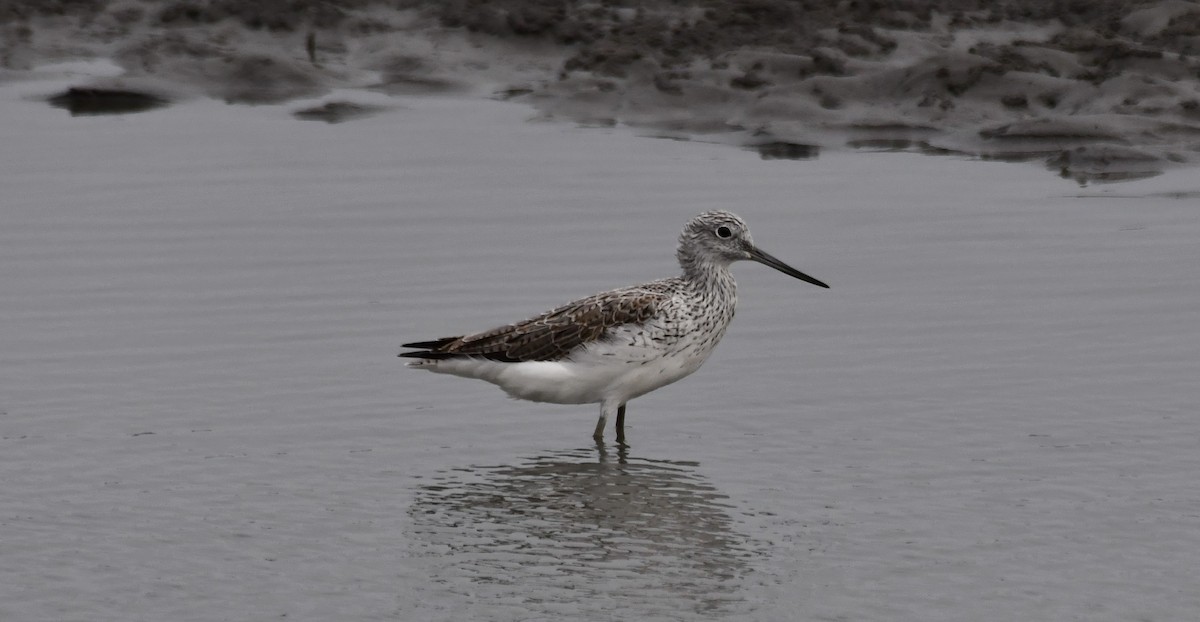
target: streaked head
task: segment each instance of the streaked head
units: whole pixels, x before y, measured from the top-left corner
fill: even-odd
[[[688,223],[681,234],[677,256],[686,269],[689,263],[697,260],[724,266],[741,259],[755,261],[771,267],[793,277],[818,286],[828,288],[826,284],[795,269],[755,246],[745,221],[735,214],[721,209],[702,213]]]

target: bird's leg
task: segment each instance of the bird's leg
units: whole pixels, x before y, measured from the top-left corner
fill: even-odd
[[[622,404],[618,407],[615,424],[616,432],[616,440],[618,444],[625,444],[624,423],[626,412],[626,404]]]
[[[614,404],[608,401],[601,402],[601,412],[594,432],[593,437],[598,442],[603,440],[604,430],[608,416],[614,411]],[[616,411],[619,417],[623,417],[623,404]]]
[[[608,406],[606,402],[601,404],[601,412],[594,431],[593,438],[599,443],[603,442],[604,431],[608,413]]]

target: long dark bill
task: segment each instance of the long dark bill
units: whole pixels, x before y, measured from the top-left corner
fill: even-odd
[[[756,247],[751,247],[748,252],[753,260],[773,268],[783,273],[806,282],[826,288],[830,286],[819,280],[805,274],[795,269],[766,252],[761,250]]]

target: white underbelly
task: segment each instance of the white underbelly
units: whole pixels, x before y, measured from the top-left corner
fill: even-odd
[[[425,368],[431,371],[484,380],[498,386],[512,397],[532,401],[565,404],[578,404],[598,402],[602,400],[604,390],[620,372],[603,368],[585,367],[571,362],[541,361],[507,363],[478,358],[443,359]]]
[[[597,343],[577,352],[567,361],[502,362],[479,358],[460,358],[418,362],[413,366],[431,371],[484,380],[498,386],[512,397],[531,401],[564,404],[598,403],[606,400],[622,403],[679,380],[697,370],[707,357],[711,348],[700,351],[692,349],[667,353],[647,345]]]

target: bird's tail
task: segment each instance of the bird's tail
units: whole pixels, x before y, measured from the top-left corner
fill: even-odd
[[[438,360],[454,357],[454,353],[441,352],[440,350],[451,343],[457,341],[460,337],[445,337],[434,340],[401,344],[405,348],[414,348],[416,351],[398,353],[398,357],[413,358],[418,360],[407,362],[406,366],[416,368],[436,366]]]

